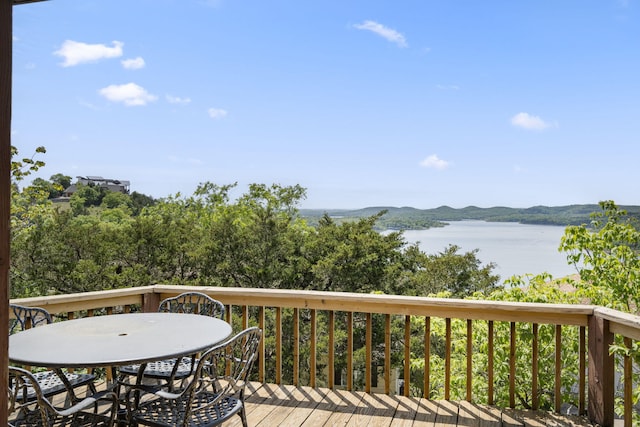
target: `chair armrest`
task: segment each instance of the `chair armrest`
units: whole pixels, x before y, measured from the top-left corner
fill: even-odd
[[[117,398],[116,394],[112,391],[102,391],[90,396],[83,399],[74,405],[62,410],[58,410],[58,414],[65,416],[71,415],[81,411],[93,405],[100,400],[111,400],[114,408],[117,406]]]

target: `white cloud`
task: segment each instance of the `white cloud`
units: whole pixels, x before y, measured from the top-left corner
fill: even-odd
[[[440,90],[452,90],[456,91],[460,89],[460,87],[456,85],[443,85],[440,84],[436,85],[436,88]]]
[[[524,112],[522,112],[517,114],[511,118],[511,123],[513,126],[520,127],[527,130],[544,130],[550,127],[558,125],[552,123],[546,122],[538,116],[534,116]]]
[[[431,168],[439,170],[443,170],[447,168],[450,164],[449,162],[441,159],[435,154],[432,154],[420,162],[420,166],[428,168]]]
[[[185,105],[191,103],[191,99],[187,97],[188,98],[183,98],[177,97],[170,95],[166,95],[166,101],[172,104],[176,104]]]
[[[141,57],[135,57],[137,58],[130,59],[126,59],[121,61],[122,66],[126,69],[137,70],[135,69],[140,69],[145,67],[145,62],[143,58]]]
[[[228,113],[226,110],[222,109],[213,108],[209,108],[208,111],[209,116],[213,119],[221,119],[225,117]]]
[[[353,28],[370,31],[382,37],[391,42],[396,43],[400,47],[407,47],[408,45],[404,36],[400,33],[392,29],[385,26],[374,21],[367,20],[361,24],[355,24]]]
[[[66,40],[60,49],[54,52],[54,55],[63,57],[64,61],[61,65],[65,67],[73,66],[84,63],[95,62],[101,59],[120,57],[123,53],[122,48],[124,43],[117,41],[113,41],[113,48],[102,44],[87,44],[70,40]]]
[[[127,83],[129,84],[117,85],[111,85],[99,90],[100,94],[112,102],[121,102],[128,106],[142,106],[157,99],[157,96],[150,94],[143,88],[134,83]]]

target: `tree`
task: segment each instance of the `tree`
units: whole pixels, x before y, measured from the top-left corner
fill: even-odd
[[[592,214],[591,224],[578,226],[567,227],[559,248],[568,253],[567,257],[568,261],[579,268],[581,281],[574,283],[593,304],[601,305],[636,314],[640,312],[640,232],[636,218],[628,216],[626,211],[621,209],[612,201],[604,201],[599,204],[603,211]],[[616,341],[609,350],[619,359],[623,356],[630,356],[636,366],[640,361],[640,349],[635,341],[630,349],[623,343],[620,336],[616,334]],[[632,404],[636,405],[640,399],[640,386],[636,385]],[[633,411],[634,425],[640,425],[640,413]],[[621,399],[617,399],[617,410],[620,415],[624,413]],[[633,372],[633,384],[640,384],[640,374]],[[620,368],[619,362],[616,367]]]
[[[560,250],[567,252],[567,260],[578,268],[581,280],[575,284],[588,292],[592,303],[610,307],[637,314],[640,304],[640,232],[637,227],[637,222],[634,218],[628,217],[626,211],[619,209],[613,201],[604,201],[599,203],[602,211],[594,213],[590,225],[573,226],[567,227],[561,241]]]
[[[457,252],[461,249],[455,245],[449,245],[445,250],[434,255],[429,255],[418,253],[414,255],[423,259],[420,270],[416,272],[414,280],[415,294],[424,296],[446,292],[453,298],[464,298],[480,292],[488,295],[492,291],[499,288],[499,276],[491,273],[495,267],[495,263],[489,263],[483,266],[477,257],[478,249],[461,254]]]
[[[55,174],[50,177],[50,181],[55,184],[56,184],[63,190],[67,189],[71,184],[72,177],[60,173],[56,173],[58,174]],[[60,195],[62,194],[62,190],[58,195],[53,197],[61,196]]]

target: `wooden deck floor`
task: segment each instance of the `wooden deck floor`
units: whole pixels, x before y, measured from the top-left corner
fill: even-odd
[[[312,427],[323,426],[364,426],[368,427],[391,426],[427,426],[431,427],[458,426],[470,427],[526,426],[536,427],[549,426],[592,426],[585,418],[564,416],[541,411],[518,411],[507,409],[502,411],[493,407],[476,405],[468,402],[438,401],[387,395],[303,387],[281,386],[270,384],[251,383],[247,389],[246,408],[249,427],[298,426]],[[240,417],[236,417],[225,424],[225,426],[241,426]]]

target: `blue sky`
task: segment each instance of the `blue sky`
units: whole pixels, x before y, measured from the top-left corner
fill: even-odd
[[[300,185],[308,189],[302,208],[357,208],[369,206],[460,207],[559,205],[590,203],[611,199],[620,204],[639,204],[640,161],[640,3],[636,0],[497,1],[417,0],[396,1],[354,0],[317,1],[283,0],[53,0],[14,7],[13,98],[12,142],[24,157],[42,144],[47,148],[40,176],[47,179],[55,173],[131,180],[131,190],[157,197],[192,194],[199,182],[236,183],[241,193],[249,183]]]

